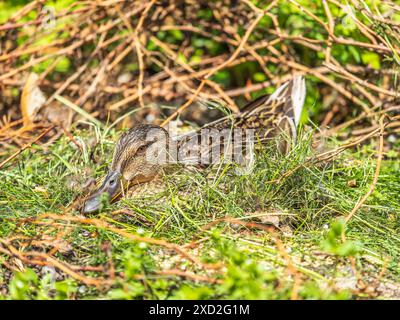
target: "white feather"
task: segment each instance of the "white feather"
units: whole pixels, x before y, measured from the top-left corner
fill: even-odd
[[[271,94],[266,103],[266,104],[270,102],[281,98],[281,95],[284,90],[285,90],[289,83],[290,82],[285,82],[284,84],[279,87]]]
[[[297,128],[300,118],[304,104],[306,95],[306,90],[305,81],[304,77],[300,76],[295,76],[293,79],[293,84],[292,88],[291,97],[294,115],[294,120]]]

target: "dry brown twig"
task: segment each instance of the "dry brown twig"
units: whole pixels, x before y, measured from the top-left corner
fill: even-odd
[[[383,157],[384,134],[385,127],[386,127],[388,123],[385,123],[386,116],[385,115],[380,118],[379,123],[379,140],[377,153],[378,155],[376,163],[376,167],[372,182],[368,191],[357,203],[353,209],[351,211],[345,218],[345,221],[347,224],[357,211],[365,202],[375,189],[379,177],[381,165]]]
[[[59,215],[50,213],[46,213],[38,216],[34,219],[21,219],[21,222],[28,221],[39,224],[47,224],[49,223],[43,220],[47,219],[51,220],[50,224],[51,224],[58,220],[62,221],[73,222],[81,224],[91,225],[101,229],[107,230],[117,234],[128,239],[135,241],[144,242],[153,245],[161,246],[174,251],[190,261],[201,267],[205,269],[218,269],[222,266],[218,264],[209,264],[201,262],[198,258],[190,254],[184,250],[178,245],[168,242],[164,240],[140,236],[135,234],[133,234],[117,228],[100,219],[93,219],[76,216],[66,215]]]
[[[54,126],[51,126],[45,130],[40,134],[33,140],[30,142],[26,144],[16,152],[10,156],[0,163],[0,169],[6,164],[15,158],[25,150],[31,147],[32,147],[32,145],[36,143],[44,136],[54,128]]]
[[[243,0],[229,12],[222,11],[219,4],[209,4],[215,15],[215,21],[200,21],[195,27],[186,14],[171,15],[191,4],[185,2],[180,7],[173,1],[165,5],[156,1],[141,2],[99,1],[77,7],[73,5],[54,15],[60,21],[73,17],[75,23],[66,27],[71,37],[67,39],[60,39],[40,47],[30,40],[22,46],[17,46],[0,55],[3,62],[0,82],[7,87],[17,85],[24,71],[49,59],[55,59],[42,75],[43,83],[57,90],[51,94],[47,103],[51,102],[55,95],[65,91],[83,108],[95,108],[105,104],[112,117],[118,117],[118,112],[125,112],[136,100],[143,109],[144,98],[151,98],[164,84],[171,88],[179,86],[185,89],[167,95],[176,98],[185,98],[186,102],[164,121],[165,124],[188,108],[198,96],[209,97],[217,95],[235,112],[239,111],[232,96],[243,94],[248,98],[248,93],[261,89],[275,81],[266,64],[273,65],[279,68],[279,73],[310,73],[368,113],[373,105],[383,97],[396,98],[397,92],[373,80],[364,78],[337,65],[332,53],[332,46],[353,46],[363,48],[382,55],[400,51],[356,16],[354,18],[357,27],[367,40],[359,41],[335,35],[335,21],[331,11],[334,6],[346,11],[346,6],[335,0],[325,0],[321,3],[326,19],[316,14],[313,9],[294,0],[290,1],[291,5],[298,8],[304,16],[316,22],[326,34],[326,39],[311,39],[307,34],[292,36],[281,26],[273,9],[279,5],[279,0],[274,1],[262,8],[247,0]],[[232,88],[228,90],[210,78],[221,70],[227,70],[246,61],[256,61],[263,72],[270,79],[263,84],[250,84],[250,88]],[[194,33],[231,48],[232,52],[221,59],[207,54],[201,59],[212,62],[198,71],[190,63],[177,58],[177,51],[189,57],[192,51],[190,40]],[[291,42],[312,50],[325,52],[325,61],[339,82],[333,79],[325,72],[319,72],[317,67],[311,67],[300,62],[289,48]],[[75,58],[76,72],[72,73],[66,81],[50,82],[45,78],[56,65],[58,60],[64,55]],[[136,61],[139,65],[137,78],[123,86],[113,85],[114,81],[127,59]],[[14,30],[23,35],[26,31],[18,20],[37,8],[40,2],[32,2],[20,10],[1,30]],[[182,30],[185,34],[185,40],[181,47],[165,43],[154,34],[160,30]],[[259,20],[266,15],[272,20],[272,27],[266,32],[272,37],[255,43],[249,35],[258,33]],[[146,52],[147,38],[160,46],[162,57],[158,65],[162,70],[152,75],[150,71],[155,62],[152,58],[154,51]],[[25,23],[28,29],[36,26],[36,30],[40,35],[41,18]],[[32,55],[33,59],[20,65],[15,64],[22,55]],[[101,68],[90,66],[96,58],[107,72],[101,76]],[[248,25],[243,36],[238,36],[238,25]],[[95,44],[95,49],[87,54],[83,49],[89,44]],[[128,34],[111,34],[114,29],[129,30]],[[261,49],[267,49],[271,54],[260,54]],[[382,22],[397,27],[385,18]],[[216,35],[209,31],[214,29],[220,32]],[[132,49],[137,55],[128,56]],[[358,8],[358,2],[353,1],[352,5]],[[115,44],[115,49],[108,50],[109,46]],[[366,15],[374,18],[370,13],[362,11]],[[100,116],[104,117],[109,115],[99,112]],[[353,88],[349,85],[353,82],[357,83]],[[240,17],[245,23],[238,23]],[[96,86],[101,79],[102,85]],[[163,98],[162,93],[156,98]],[[372,116],[367,121],[374,121]]]

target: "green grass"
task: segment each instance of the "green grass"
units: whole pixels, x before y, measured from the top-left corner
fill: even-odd
[[[0,292],[5,299],[125,298],[154,299],[184,298],[195,299],[286,299],[296,296],[303,299],[339,299],[400,296],[398,292],[384,290],[386,283],[397,285],[400,279],[399,254],[400,170],[399,155],[394,153],[384,159],[376,190],[345,227],[341,220],[368,190],[375,170],[375,141],[353,150],[347,150],[331,162],[301,167],[279,183],[271,183],[303,162],[315,152],[310,147],[310,134],[306,134],[301,142],[286,156],[278,155],[273,144],[264,148],[258,153],[254,170],[249,175],[236,175],[235,165],[219,165],[203,170],[178,167],[161,177],[164,187],[158,192],[121,200],[106,207],[100,214],[88,217],[107,224],[106,228],[84,220],[76,211],[65,211],[81,192],[80,188],[89,177],[99,178],[105,173],[110,160],[113,144],[119,133],[112,130],[103,138],[100,132],[74,130],[73,135],[84,146],[82,152],[64,136],[48,147],[32,146],[0,171]],[[126,234],[169,241],[202,261],[196,264],[169,248],[130,239]],[[68,267],[75,266],[75,275],[67,274],[58,267],[53,270],[54,261],[25,255],[25,260],[10,252],[13,247],[24,254],[31,251],[47,254]],[[198,280],[164,273],[171,269],[202,277]],[[272,212],[279,227],[272,233],[259,225],[267,226]],[[351,260],[363,283],[374,290],[357,287]],[[79,277],[98,279],[103,285],[97,286],[84,284]],[[63,219],[41,218],[35,222],[34,218],[45,213],[56,213]],[[206,263],[223,265],[217,270],[212,270]],[[347,240],[343,243],[340,237],[344,227]],[[99,267],[99,270],[81,270],[86,266]],[[349,180],[356,180],[356,187],[348,187]],[[65,217],[82,218],[78,221],[66,221]],[[44,269],[37,261],[51,265]],[[194,247],[183,247],[194,240]],[[126,233],[118,234],[110,226]],[[229,217],[236,221],[217,220]],[[331,140],[330,147],[339,144]],[[123,208],[125,213],[114,214]]]

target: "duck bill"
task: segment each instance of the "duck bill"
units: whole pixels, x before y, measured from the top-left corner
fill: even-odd
[[[97,211],[101,209],[102,203],[102,194],[108,194],[108,198],[110,202],[117,198],[121,193],[121,181],[120,174],[116,172],[112,172],[107,175],[99,189],[89,196],[86,200],[81,211],[83,214],[92,213]]]

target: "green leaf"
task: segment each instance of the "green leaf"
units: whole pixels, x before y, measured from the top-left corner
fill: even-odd
[[[374,69],[379,70],[381,66],[380,60],[380,56],[377,54],[373,52],[366,52],[361,55],[362,62],[367,65]]]
[[[67,73],[70,68],[70,64],[71,66],[70,60],[66,57],[64,57],[60,59],[55,68],[56,71],[62,73]]]
[[[182,40],[184,39],[184,35],[182,31],[178,30],[171,30],[169,31],[172,36],[177,40]]]
[[[353,46],[348,46],[348,49],[353,57],[357,63],[360,63],[361,61],[361,59],[359,51]]]
[[[360,250],[360,246],[356,243],[352,241],[347,240],[343,243],[341,237],[344,231],[345,223],[343,218],[332,223],[331,227],[325,239],[322,243],[322,248],[327,251],[336,255],[341,256],[353,256],[357,254]]]
[[[266,78],[265,74],[260,72],[257,72],[253,74],[253,77],[254,81],[261,82],[265,81],[266,79]]]

